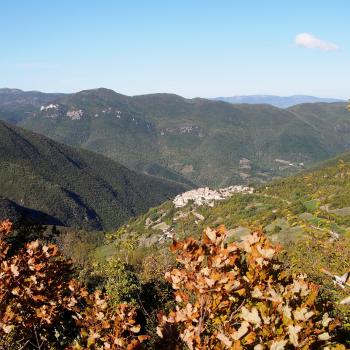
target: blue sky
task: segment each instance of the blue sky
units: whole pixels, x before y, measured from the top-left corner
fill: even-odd
[[[318,96],[348,98],[350,94],[350,1],[346,0],[129,0],[2,0],[0,4],[0,86],[32,90],[69,92],[104,86],[129,95],[159,92],[172,92],[188,97],[202,96],[207,97],[253,94],[309,94]],[[296,36],[302,33],[306,34],[299,38],[299,47],[295,42]]]

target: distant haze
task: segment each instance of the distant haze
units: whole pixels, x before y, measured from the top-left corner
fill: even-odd
[[[234,104],[246,103],[249,104],[269,104],[281,108],[287,108],[298,104],[305,103],[311,103],[322,102],[326,103],[341,102],[345,101],[341,99],[327,98],[321,98],[313,96],[303,95],[282,96],[266,95],[241,95],[243,96],[219,97],[213,98],[213,100],[218,100]]]

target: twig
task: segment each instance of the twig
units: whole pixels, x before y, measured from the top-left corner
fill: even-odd
[[[31,342],[28,340],[27,340],[24,345],[19,348],[19,350],[23,350],[27,345],[27,344]]]

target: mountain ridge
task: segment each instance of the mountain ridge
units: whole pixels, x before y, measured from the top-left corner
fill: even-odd
[[[105,157],[89,151],[77,149],[56,142],[43,136],[11,125],[0,121],[0,180],[1,196],[25,208],[42,212],[54,218],[67,226],[80,227],[87,229],[107,229],[114,228],[132,216],[147,209],[155,203],[160,203],[190,187],[153,176],[139,174]]]
[[[307,103],[317,103],[321,102],[326,103],[345,102],[345,100],[334,98],[323,98],[307,95],[292,95],[288,96],[266,95],[238,95],[236,96],[230,96],[226,97],[222,96],[213,98],[213,100],[220,100],[228,103],[235,104],[247,103],[248,104],[270,104],[280,108],[288,108],[298,104]]]
[[[146,173],[151,169],[162,169],[161,176],[185,183],[189,181],[200,186],[225,186],[255,182],[265,182],[277,177],[290,175],[315,162],[323,160],[350,149],[349,138],[350,134],[349,117],[345,103],[322,104],[324,103],[304,104],[284,109],[269,105],[239,104],[232,104],[200,98],[188,99],[172,94],[159,94],[128,96],[104,88],[100,88],[62,96],[29,110],[23,109],[14,118],[19,126],[45,135],[55,140],[72,146],[84,148],[105,155],[134,170]],[[321,116],[322,124],[318,124],[314,113],[307,108],[313,109]],[[0,102],[0,118],[7,119],[2,112],[3,108]]]

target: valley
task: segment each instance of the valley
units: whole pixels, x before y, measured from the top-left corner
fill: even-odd
[[[175,200],[167,202],[130,221],[115,232],[106,237],[106,244],[95,251],[98,257],[103,259],[120,254],[121,240],[132,243],[135,257],[143,251],[156,256],[164,254],[173,240],[180,241],[190,236],[199,239],[204,231],[209,227],[217,227],[223,224],[227,229],[227,243],[241,241],[254,230],[262,230],[272,242],[282,247],[281,258],[291,272],[304,273],[321,286],[321,292],[336,303],[348,296],[350,290],[332,284],[332,280],[324,274],[323,270],[331,271],[335,274],[342,274],[349,270],[350,262],[350,252],[348,248],[350,239],[350,154],[346,153],[298,175],[255,187],[254,190],[242,188],[227,195],[226,199],[218,197],[214,200],[208,191],[198,191],[196,195],[191,195],[194,190],[181,195],[185,198],[192,197],[188,202],[179,204],[179,195]],[[348,315],[349,310],[347,306],[338,305],[339,314]]]
[[[0,201],[0,216],[13,219],[22,214],[39,223],[88,229],[92,230],[113,229],[131,217],[146,210],[150,207],[160,203],[189,188],[190,186],[152,176],[136,173],[107,158],[92,152],[74,148],[56,142],[43,136],[19,128],[0,121],[0,181],[1,195],[5,199]]]
[[[34,104],[30,96],[26,102],[12,102],[19,108],[8,117],[8,102],[0,104],[0,118],[17,123],[17,125],[45,135],[57,141],[77,147],[81,147],[104,155],[134,170],[162,177],[189,185],[223,187],[238,184],[265,183],[278,177],[290,175],[317,162],[334,156],[349,149],[348,137],[350,132],[348,114],[345,103],[321,103],[303,104],[285,109],[281,109],[267,105],[234,105],[219,101],[212,101],[198,98],[186,99],[176,95],[166,94],[158,94],[129,97],[107,89],[85,90],[75,94],[53,95],[49,94]],[[12,95],[11,91],[2,95]]]

